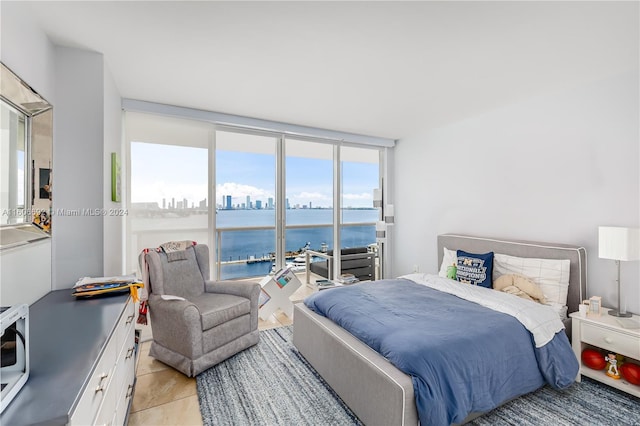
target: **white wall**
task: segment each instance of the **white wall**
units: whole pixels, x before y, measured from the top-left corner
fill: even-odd
[[[103,218],[100,214],[92,216],[85,211],[103,208],[104,183],[103,179],[104,95],[103,58],[101,54],[68,48],[56,47],[56,87],[58,91],[57,103],[55,107],[54,183],[53,206],[56,213],[52,226],[55,230],[54,251],[54,289],[69,288],[82,276],[101,276],[103,271]],[[75,215],[64,215],[61,211],[79,212]]]
[[[53,209],[69,209],[116,208],[121,206],[110,201],[110,152],[123,153],[121,134],[121,97],[101,54],[75,49],[54,46],[31,14],[29,2],[3,2],[1,18],[1,60],[51,103],[54,107],[54,182]],[[85,216],[67,217],[55,216],[52,221],[53,237],[53,278],[42,294],[50,288],[57,289],[70,287],[78,277],[85,275],[102,275],[104,271],[115,274],[122,272],[122,236],[123,220],[117,217]],[[30,265],[25,265],[24,281],[30,281]],[[35,274],[33,280],[41,281],[41,274]]]
[[[0,17],[1,22],[0,55],[2,62],[6,65],[33,88],[50,103],[55,105],[54,75],[55,53],[54,47],[33,17],[28,6],[19,2],[3,2]]]
[[[52,239],[44,239],[3,251],[0,256],[0,303],[4,306],[12,306],[26,303],[30,305],[39,299],[51,290],[51,266]]]
[[[105,63],[104,70],[104,136],[103,159],[103,205],[107,213],[104,217],[103,230],[103,236],[104,258],[103,263],[105,276],[121,275],[125,272],[124,267],[123,228],[125,221],[125,216],[120,216],[121,209],[125,209],[126,185],[126,164],[124,156],[124,141],[122,135],[122,124],[123,120],[120,95],[110,72]],[[121,202],[117,203],[111,200],[111,152],[118,152],[121,168]]]
[[[601,225],[640,227],[639,75],[637,71],[561,92],[546,94],[495,110],[454,124],[401,140],[395,149],[396,165],[395,183],[396,241],[393,255],[396,275],[411,272],[415,264],[424,272],[437,272],[436,234],[449,232],[473,235],[583,245],[588,252],[588,295],[603,295],[603,306],[617,306],[617,289],[613,283],[616,273],[613,261],[599,259],[597,251],[597,228]],[[622,265],[623,294],[629,311],[640,313],[640,262],[629,262]]]
[[[54,115],[56,101],[54,79],[55,51],[54,47],[35,21],[24,4],[16,2],[3,2],[0,17],[0,60],[54,106]],[[51,290],[51,241],[16,248],[0,254],[2,274],[0,278],[0,304],[4,306],[20,303],[32,303]],[[56,234],[55,229],[53,233],[54,239]]]

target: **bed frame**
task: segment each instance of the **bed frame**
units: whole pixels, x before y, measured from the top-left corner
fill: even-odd
[[[418,419],[411,377],[396,368],[382,356],[330,320],[311,311],[301,302],[294,307],[293,343],[299,351],[365,425],[418,425]],[[471,252],[482,253],[490,251],[514,256],[535,258],[570,259],[570,278],[568,298],[568,312],[577,311],[579,304],[586,295],[586,252],[584,248],[570,245],[494,239],[450,234],[438,235],[438,268],[442,261],[444,246],[452,250],[459,249]],[[479,416],[484,413],[472,413],[464,422]],[[566,320],[567,334],[571,338],[570,321]]]

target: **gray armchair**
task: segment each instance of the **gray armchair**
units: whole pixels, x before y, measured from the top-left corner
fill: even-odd
[[[261,287],[256,283],[221,281],[217,282],[209,281],[209,251],[207,245],[196,245],[186,249],[186,259],[168,261],[167,256],[164,252],[151,251],[145,256],[149,267],[149,278],[150,284],[148,301],[153,338],[150,351],[151,356],[173,367],[188,376],[192,377],[235,354],[259,342],[258,321],[258,298]],[[187,300],[163,300],[162,295],[178,296]]]

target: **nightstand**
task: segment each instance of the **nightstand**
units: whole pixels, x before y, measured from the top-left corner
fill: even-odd
[[[583,365],[581,358],[582,351],[587,348],[592,348],[603,352],[610,351],[632,359],[636,364],[640,364],[640,329],[625,328],[618,322],[619,318],[608,315],[609,309],[603,308],[600,317],[588,316],[582,316],[577,312],[570,314],[572,321],[572,347],[580,365],[579,373],[576,380],[580,382],[581,374],[603,383],[626,392],[640,398],[640,386],[628,383],[624,378],[617,380],[611,378],[606,375],[604,370],[595,370]],[[640,321],[640,316],[633,315],[633,320]]]

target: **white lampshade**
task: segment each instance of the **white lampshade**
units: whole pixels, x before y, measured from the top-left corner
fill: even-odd
[[[640,228],[609,227],[601,226],[599,229],[599,258],[626,261],[640,260]]]

